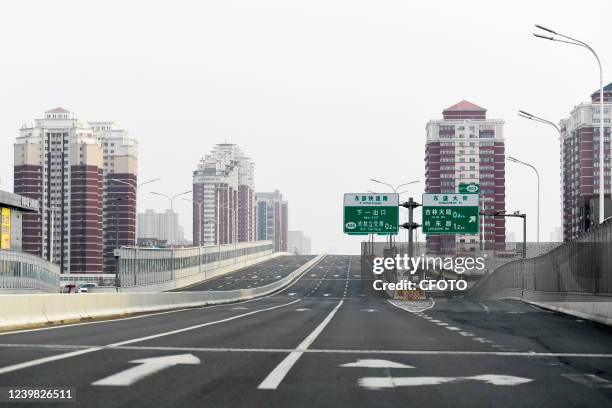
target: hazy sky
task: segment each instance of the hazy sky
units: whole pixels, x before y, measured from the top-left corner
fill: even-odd
[[[538,166],[542,179],[542,238],[546,241],[554,227],[560,225],[558,141],[553,129],[515,116],[520,108],[557,122],[599,86],[596,61],[585,49],[532,38],[533,24],[538,23],[586,41],[598,51],[604,67],[604,79],[610,80],[612,26],[604,16],[612,15],[611,1],[422,1],[358,1],[354,0],[264,1],[26,1],[4,2],[0,16],[0,188],[12,191],[13,142],[21,124],[42,116],[43,111],[60,105],[72,111],[83,120],[114,120],[139,139],[139,180],[161,177],[161,181],[139,195],[139,209],[165,209],[166,201],[148,193],[153,190],[170,194],[191,189],[192,171],[215,142],[235,142],[256,161],[256,185],[258,192],[279,189],[289,202],[290,229],[301,229],[313,238],[313,250],[345,253],[356,252],[360,238],[342,235],[342,194],[378,188],[368,180],[374,176],[394,184],[424,178],[424,128],[427,120],[441,118],[441,110],[465,98],[488,109],[488,117],[504,119],[507,153]],[[508,162],[506,174],[507,210],[526,210],[531,217],[528,238],[535,241],[535,180],[530,170]],[[175,205],[187,235],[191,238],[191,206],[183,200]],[[520,235],[520,221],[509,220],[507,229]],[[415,196],[422,194],[423,183],[413,186]]]

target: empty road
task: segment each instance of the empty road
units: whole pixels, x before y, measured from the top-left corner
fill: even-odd
[[[487,407],[499,405],[521,407],[612,406],[612,329],[513,301],[475,302],[459,299],[436,299],[414,303],[393,303],[369,290],[371,281],[361,279],[359,256],[326,256],[291,286],[274,295],[241,303],[160,313],[123,319],[0,334],[0,387],[75,387],[78,403],[65,406],[102,407],[114,406],[129,407],[364,407],[446,406]],[[245,269],[238,285],[254,278]],[[288,263],[277,264],[278,276]],[[36,403],[23,403],[18,406],[41,407]],[[200,290],[207,290],[213,281],[199,286]]]

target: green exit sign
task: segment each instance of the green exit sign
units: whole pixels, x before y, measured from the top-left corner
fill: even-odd
[[[344,197],[343,219],[344,233],[351,235],[382,234],[397,234],[399,231],[399,195],[394,193],[346,193]]]
[[[424,234],[454,234],[475,235],[479,233],[479,194],[472,194],[435,193],[433,194],[423,194],[422,201],[422,230]]]

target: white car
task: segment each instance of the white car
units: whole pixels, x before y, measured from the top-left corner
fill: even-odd
[[[97,288],[97,284],[93,283],[87,283],[79,285],[78,293],[87,293],[90,289],[95,288]]]

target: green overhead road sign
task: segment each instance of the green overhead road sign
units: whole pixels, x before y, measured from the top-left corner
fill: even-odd
[[[344,195],[344,216],[343,221],[344,233],[351,235],[366,235],[371,233],[378,234],[397,234],[399,230],[399,195],[394,193],[348,193]]]
[[[480,189],[480,185],[477,183],[460,183],[459,186],[459,193],[462,194],[480,194],[481,190]]]
[[[422,230],[424,234],[467,234],[474,235],[479,233],[479,194],[433,193],[435,194],[423,194],[422,199]]]

